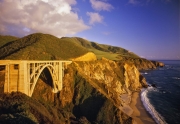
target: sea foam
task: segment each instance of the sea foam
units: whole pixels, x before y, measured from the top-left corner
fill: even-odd
[[[164,119],[155,109],[150,103],[148,97],[147,98],[148,89],[149,88],[145,89],[142,89],[141,92],[141,101],[142,101],[144,106],[146,109],[151,115],[156,122],[156,123],[161,124],[167,124],[164,120]]]

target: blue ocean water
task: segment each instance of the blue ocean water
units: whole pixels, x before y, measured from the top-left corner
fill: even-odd
[[[146,79],[147,83],[150,85],[155,84],[156,88],[154,87],[148,87],[147,89],[143,89],[141,93],[141,101],[142,99],[144,105],[149,112],[156,121],[158,123],[162,124],[166,123],[171,124],[180,124],[180,61],[173,61],[167,60],[165,61],[160,61],[163,62],[165,65],[166,66],[162,68],[158,68],[155,70],[151,70],[141,71],[141,72]]]

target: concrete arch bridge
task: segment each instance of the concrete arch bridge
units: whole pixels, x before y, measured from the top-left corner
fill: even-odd
[[[5,71],[5,75],[4,92],[8,92],[9,93],[13,91],[18,91],[24,93],[29,96],[31,97],[32,95],[38,79],[40,75],[46,67],[48,69],[52,77],[53,83],[52,90],[55,94],[56,93],[62,89],[63,82],[62,81],[64,74],[64,68],[66,65],[71,63],[71,61],[40,61],[22,60],[0,60],[0,68],[1,72],[3,70]]]

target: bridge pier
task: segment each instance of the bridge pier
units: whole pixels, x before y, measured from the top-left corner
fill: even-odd
[[[4,92],[10,92],[17,91],[22,92],[28,95],[28,91],[27,78],[27,71],[24,70],[27,70],[27,66],[25,64],[27,63],[23,62],[17,63],[15,62],[14,64],[10,63],[7,64],[5,68],[5,77]]]
[[[64,74],[64,63],[71,63],[71,61],[39,61],[13,60],[0,60],[0,66],[5,66],[5,75],[4,92],[8,92],[9,93],[14,91],[18,91],[24,93],[29,96],[32,96],[35,86],[40,75],[45,68],[47,68],[49,71],[52,77],[53,83],[52,90],[55,94],[56,93],[61,90],[62,90],[62,86],[63,82],[62,82]]]

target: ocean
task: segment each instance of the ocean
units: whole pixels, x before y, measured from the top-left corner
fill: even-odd
[[[147,111],[151,114],[155,121],[159,124],[180,124],[180,61],[173,60],[175,61],[169,60],[165,60],[167,61],[160,61],[163,62],[165,65],[166,66],[162,68],[158,68],[154,70],[145,70],[141,71],[142,75],[146,78],[147,83],[150,85],[155,85],[155,87],[153,87],[151,86],[146,89],[142,89],[141,94],[141,99]]]

